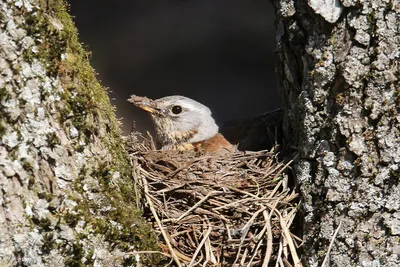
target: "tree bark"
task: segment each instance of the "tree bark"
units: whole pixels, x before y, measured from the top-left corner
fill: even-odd
[[[135,202],[135,192],[128,159],[115,116],[106,92],[98,83],[93,70],[88,63],[88,54],[81,46],[77,38],[77,32],[67,12],[63,0],[0,1],[0,184],[0,265],[37,266],[118,266],[124,264],[143,264],[147,266],[155,266],[159,258],[142,254],[138,255],[134,251],[155,250],[157,246],[151,230],[142,220]],[[132,253],[127,257],[126,252]]]
[[[303,249],[303,258],[306,266],[320,266],[326,254],[334,232],[339,228],[326,266],[400,266],[400,209],[399,180],[400,147],[399,108],[400,104],[399,77],[400,38],[399,29],[400,6],[398,1],[385,0],[365,1],[338,0],[334,1],[274,0],[277,17],[278,64],[279,88],[283,96],[285,115],[285,132],[292,145],[298,148],[299,156],[294,167],[294,174],[302,195],[303,235],[305,242]]]

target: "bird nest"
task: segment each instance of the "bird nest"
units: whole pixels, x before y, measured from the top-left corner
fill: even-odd
[[[287,188],[285,170],[290,162],[285,164],[278,161],[275,154],[267,151],[253,152],[236,152],[229,156],[201,155],[189,152],[165,151],[155,150],[152,142],[149,138],[141,144],[134,135],[130,147],[133,164],[133,175],[139,190],[138,196],[142,200],[144,216],[153,223],[155,231],[159,233],[162,251],[178,266],[271,266],[301,266],[296,251],[301,240],[290,232],[291,226],[296,213],[298,201],[297,195]]]

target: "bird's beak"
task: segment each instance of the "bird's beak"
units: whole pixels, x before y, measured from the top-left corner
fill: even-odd
[[[164,117],[165,115],[165,114],[162,109],[159,109],[159,108],[147,105],[138,105],[136,106],[147,112],[153,115],[161,116]]]
[[[156,109],[153,108],[148,106],[139,105],[137,106],[147,112],[152,113],[157,113]]]

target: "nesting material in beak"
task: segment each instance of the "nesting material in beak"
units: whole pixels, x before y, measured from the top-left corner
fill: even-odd
[[[156,110],[155,111],[155,106],[156,106],[153,100],[146,97],[137,96],[135,95],[131,95],[131,97],[127,101],[138,107],[150,113],[154,113]]]
[[[127,101],[138,107],[146,111],[147,112],[154,114],[159,114],[161,113],[156,104],[153,100],[146,97],[131,95],[131,97]]]

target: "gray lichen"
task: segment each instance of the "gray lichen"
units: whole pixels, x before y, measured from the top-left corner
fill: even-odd
[[[296,1],[295,5],[289,0],[275,0],[278,17],[278,35],[280,88],[284,96],[287,117],[287,133],[295,147],[299,148],[300,155],[294,170],[304,201],[303,231],[306,241],[304,257],[307,266],[319,266],[326,254],[327,248],[334,232],[341,222],[341,227],[330,255],[329,266],[400,266],[399,220],[398,215],[400,199],[399,195],[400,137],[399,116],[400,38],[399,29],[400,7],[398,1]],[[287,6],[296,8],[288,13]]]
[[[343,7],[340,1],[338,0],[308,0],[308,4],[315,12],[315,13],[319,14],[327,21],[331,23],[335,23],[339,18],[342,13],[343,9]]]
[[[104,90],[97,82],[94,72],[88,62],[87,54],[78,42],[76,30],[61,1],[44,2],[31,0],[0,2],[0,127],[0,182],[2,190],[0,194],[0,264],[18,262],[27,266],[58,266],[67,265],[82,266],[93,265],[102,266],[135,263],[136,257],[123,257],[125,251],[150,250],[158,249],[152,231],[140,218],[140,213],[136,207],[128,162],[112,107]],[[141,256],[142,264],[152,260],[155,265],[157,258],[150,256]]]

